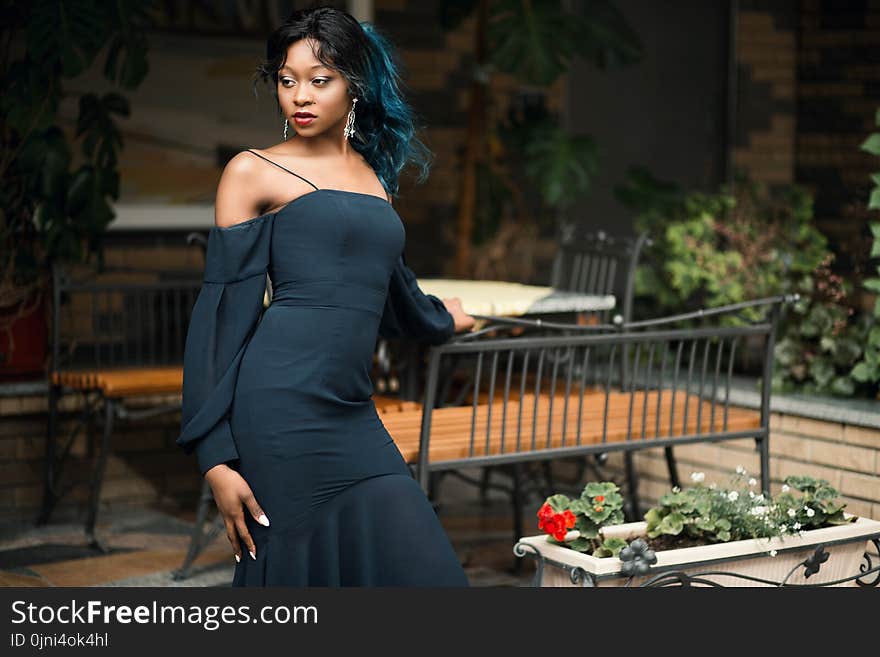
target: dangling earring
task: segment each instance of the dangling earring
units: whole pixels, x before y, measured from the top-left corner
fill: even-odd
[[[355,133],[354,125],[355,115],[355,106],[358,99],[354,97],[352,107],[348,114],[347,118],[347,122],[344,131],[344,136],[348,138],[352,137]]]
[[[288,121],[285,117],[284,121],[283,126],[283,136],[286,141],[288,138]]]

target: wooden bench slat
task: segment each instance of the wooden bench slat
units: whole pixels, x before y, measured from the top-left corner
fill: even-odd
[[[518,449],[516,432],[520,401],[509,401],[507,416],[504,421],[504,435],[503,451],[501,438],[502,428],[501,407],[493,408],[489,432],[488,453],[486,447],[486,428],[488,416],[488,405],[477,406],[473,452],[470,440],[473,406],[439,408],[432,411],[429,462],[463,459],[470,457],[532,451],[532,424],[535,424],[535,450],[602,443],[605,398],[603,394],[585,396],[581,418],[581,443],[577,442],[578,399],[569,400],[568,412],[563,414],[565,404],[554,398],[552,422],[548,438],[547,424],[550,419],[549,398],[539,398],[536,415],[534,399],[522,405],[520,444]],[[672,407],[670,391],[663,391],[660,403],[660,437],[724,431],[724,407],[716,401],[713,421],[710,401],[701,401],[697,395],[689,396],[687,424],[684,424],[685,392],[677,391],[673,424],[673,434],[669,435],[669,423]],[[636,394],[631,421],[629,415],[630,393],[612,393],[609,397],[608,423],[604,433],[606,444],[626,442],[629,433],[631,442],[643,441],[642,409],[645,395]],[[418,461],[421,412],[404,412],[383,416],[382,420],[407,462],[413,463]],[[760,413],[746,409],[728,408],[726,431],[745,431],[760,428]],[[648,405],[644,427],[644,440],[656,437],[657,393],[648,392]],[[699,427],[697,423],[697,408],[702,403]],[[564,444],[562,432],[564,418],[566,422]]]
[[[52,382],[81,390],[100,390],[104,395],[112,397],[175,393],[182,391],[183,377],[183,369],[179,366],[159,367],[114,369],[79,370],[56,372]]]

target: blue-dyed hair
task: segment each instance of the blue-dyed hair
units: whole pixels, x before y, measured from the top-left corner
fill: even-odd
[[[416,135],[415,114],[403,97],[397,54],[388,40],[369,22],[359,22],[347,12],[331,7],[323,7],[295,10],[267,39],[266,60],[257,67],[254,85],[259,81],[270,83],[277,104],[278,71],[284,64],[289,46],[305,37],[317,41],[315,56],[323,64],[340,72],[349,83],[349,95],[358,98],[355,110],[355,134],[350,143],[373,168],[388,193],[395,197],[398,193],[400,172],[409,164],[418,171],[417,183],[426,180],[433,155]]]

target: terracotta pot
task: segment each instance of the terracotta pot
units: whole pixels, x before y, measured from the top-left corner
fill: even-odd
[[[534,556],[543,564],[536,574],[536,586],[553,587],[592,586],[638,586],[662,573],[681,572],[693,577],[699,576],[710,582],[724,586],[773,586],[735,576],[744,575],[778,583],[784,580],[793,585],[818,585],[858,575],[864,559],[867,540],[880,544],[880,522],[865,518],[859,518],[853,523],[802,532],[800,536],[790,536],[783,539],[753,539],[655,552],[657,560],[646,576],[631,578],[621,573],[622,561],[617,558],[598,558],[548,542],[546,534],[521,538],[514,551],[519,556]],[[807,578],[799,564],[811,556],[821,543],[829,556],[817,573]],[[645,535],[647,525],[644,521],[607,528],[626,540]],[[870,584],[880,580],[880,573],[875,572],[865,578]],[[854,580],[835,585],[842,586],[857,586]],[[770,550],[776,550],[776,556],[771,556]],[[875,559],[870,567],[878,567]],[[577,581],[572,581],[572,570]],[[785,579],[794,568],[794,574]]]
[[[38,378],[44,377],[48,342],[47,295],[43,293],[39,302],[27,313],[13,322],[8,330],[0,330],[0,381],[7,382]],[[6,321],[17,314],[22,307],[27,307],[33,305],[33,297],[18,304],[0,308],[0,326],[5,325]]]

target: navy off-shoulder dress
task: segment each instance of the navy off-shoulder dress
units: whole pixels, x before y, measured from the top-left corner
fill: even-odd
[[[277,210],[209,233],[203,284],[194,306],[185,345],[181,433],[176,442],[189,454],[195,452],[201,473],[222,462],[241,473],[271,522],[268,528],[257,523],[245,509],[245,519],[256,546],[256,561],[242,542],[242,560],[236,565],[232,586],[468,586],[466,575],[435,513],[376,412],[370,375],[373,354],[378,336],[405,338],[437,345],[454,335],[454,320],[437,297],[422,293],[403,257],[406,230],[390,202],[376,195],[317,187]],[[271,303],[264,311],[263,300],[267,272],[274,288]]]

